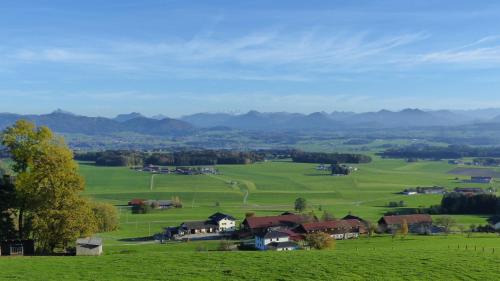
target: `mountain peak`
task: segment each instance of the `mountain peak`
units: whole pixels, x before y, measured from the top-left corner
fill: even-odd
[[[140,113],[136,112],[131,112],[133,113],[125,114],[120,114],[115,117],[114,120],[120,122],[125,122],[133,119],[140,118],[144,118],[145,116]]]

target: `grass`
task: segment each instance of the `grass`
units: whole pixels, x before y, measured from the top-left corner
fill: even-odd
[[[104,168],[82,163],[79,168],[86,181],[86,196],[118,205],[120,209],[120,230],[97,235],[105,239],[105,255],[101,257],[54,257],[0,258],[1,280],[180,280],[353,280],[500,280],[500,271],[497,267],[500,256],[500,239],[495,235],[467,238],[459,235],[428,237],[412,236],[405,239],[382,237],[338,242],[335,250],[319,251],[302,251],[282,253],[264,252],[196,252],[200,245],[210,250],[217,248],[217,242],[201,242],[157,244],[130,242],[132,238],[145,237],[161,231],[163,227],[179,224],[184,221],[204,219],[216,211],[226,212],[242,220],[246,212],[254,212],[258,215],[270,215],[292,210],[296,197],[306,197],[310,210],[321,216],[321,210],[327,210],[340,218],[349,212],[375,222],[390,208],[386,206],[389,201],[405,201],[407,207],[429,206],[440,202],[441,195],[404,196],[396,193],[408,187],[439,185],[449,188],[468,186],[486,187],[490,185],[466,184],[460,180],[466,177],[447,174],[456,167],[440,161],[423,161],[409,164],[404,161],[375,158],[372,163],[355,166],[360,170],[346,177],[330,177],[328,173],[316,171],[314,164],[300,164],[283,161],[244,165],[219,166],[222,175],[203,176],[156,175],[151,190],[151,175],[124,168]],[[132,215],[126,204],[131,198],[156,199],[168,199],[179,195],[185,208],[159,211],[143,215]],[[456,215],[457,222],[465,225],[486,223],[486,216]]]
[[[164,245],[125,245],[113,247],[103,257],[43,257],[2,259],[2,280],[183,280],[379,280],[499,280],[500,274],[497,266],[500,256],[500,249],[497,238],[490,236],[467,238],[460,236],[438,237],[415,237],[411,236],[405,239],[384,237],[338,242],[335,250],[283,252],[218,252],[210,251],[217,245],[213,242],[203,242],[209,251],[201,252],[195,250],[202,242],[168,244]],[[495,254],[491,251],[496,246]]]

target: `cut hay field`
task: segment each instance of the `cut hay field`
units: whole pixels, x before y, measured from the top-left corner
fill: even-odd
[[[305,197],[310,205],[309,210],[321,215],[320,209],[330,211],[338,218],[350,213],[375,222],[387,211],[394,210],[385,205],[390,201],[404,201],[408,207],[427,206],[440,203],[441,195],[427,195],[405,196],[396,193],[408,187],[441,185],[449,188],[468,186],[485,187],[490,185],[462,183],[466,176],[448,174],[455,166],[436,161],[409,163],[404,161],[375,158],[372,163],[355,166],[360,169],[347,177],[333,177],[324,172],[317,171],[314,164],[298,164],[285,161],[243,165],[218,166],[221,175],[204,176],[155,175],[152,183],[152,175],[123,168],[98,167],[81,162],[80,171],[86,180],[85,196],[115,204],[120,207],[120,229],[114,232],[97,234],[105,240],[103,257],[54,257],[0,258],[0,280],[227,280],[500,280],[500,238],[494,235],[477,235],[467,239],[464,235],[438,236],[434,237],[410,236],[405,240],[384,236],[337,242],[336,250],[276,253],[268,252],[198,252],[196,248],[216,249],[217,242],[168,243],[163,245],[148,241],[137,242],[137,238],[145,238],[161,231],[163,227],[179,224],[184,221],[204,219],[216,211],[228,213],[241,220],[247,212],[254,212],[258,215],[278,214],[293,209],[293,202],[298,197]],[[169,199],[173,196],[180,196],[184,208],[161,211],[134,216],[125,205],[132,198],[153,199]],[[454,216],[461,225],[485,224],[486,217],[469,215]]]

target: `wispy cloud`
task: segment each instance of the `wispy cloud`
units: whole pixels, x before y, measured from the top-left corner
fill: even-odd
[[[76,42],[72,48],[55,46],[43,47],[24,47],[16,49],[4,56],[11,64],[38,63],[89,65],[104,67],[108,71],[141,72],[145,75],[163,74],[167,73],[183,78],[241,79],[246,80],[276,80],[307,81],[319,73],[329,73],[357,69],[372,65],[385,64],[391,60],[386,59],[396,49],[427,38],[427,34],[421,32],[374,38],[367,33],[347,34],[333,34],[315,31],[289,33],[276,29],[269,31],[257,32],[229,38],[214,38],[211,32],[203,32],[190,39],[180,40],[167,40],[159,42],[132,42],[128,41],[100,42],[93,47],[80,46]]]
[[[452,64],[463,64],[471,66],[484,65],[495,66],[499,66],[500,60],[500,36],[488,36],[471,43],[445,50],[432,52],[423,55],[416,60],[423,63]]]

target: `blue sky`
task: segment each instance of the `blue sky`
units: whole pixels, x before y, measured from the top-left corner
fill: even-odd
[[[43,113],[60,108],[80,114],[110,116],[119,113],[137,111],[147,115],[162,114],[175,117],[196,112],[245,112],[249,110],[307,112],[340,110],[361,111],[415,107],[427,109],[449,108],[454,109],[500,107],[500,3],[496,1],[183,1],[41,1],[25,1],[5,0],[0,7],[0,112]]]

